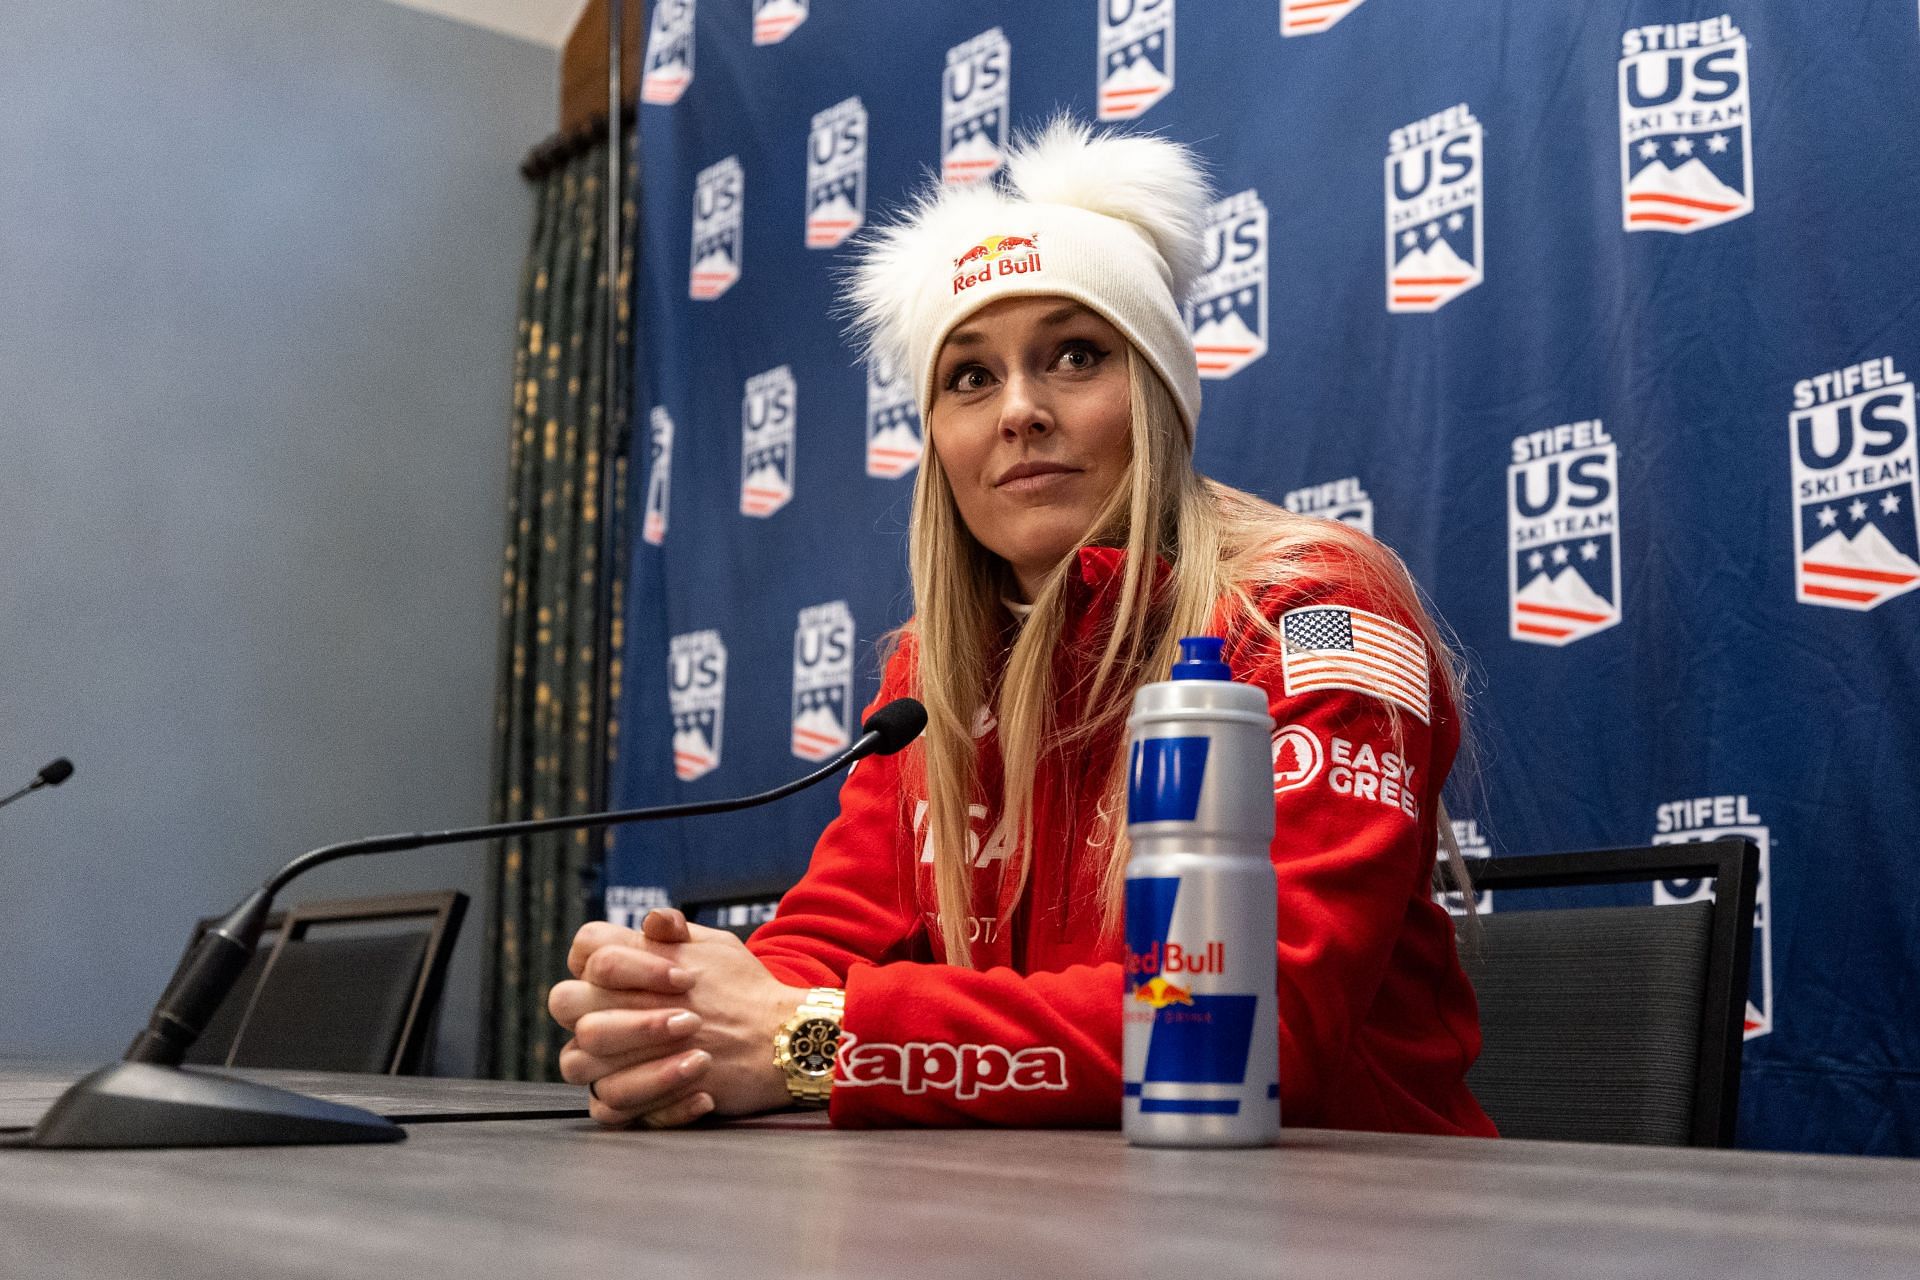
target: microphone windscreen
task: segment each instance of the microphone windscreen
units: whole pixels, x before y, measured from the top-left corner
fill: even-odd
[[[54,760],[42,768],[37,775],[38,781],[41,785],[55,786],[60,785],[74,773],[74,767],[69,759],[62,757]]]
[[[927,723],[927,712],[920,702],[911,698],[900,698],[887,703],[867,718],[861,727],[862,737],[869,733],[876,733],[881,737],[875,753],[883,755],[895,753],[908,745],[920,735]]]

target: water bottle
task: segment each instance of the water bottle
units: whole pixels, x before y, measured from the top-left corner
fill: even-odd
[[[1277,1141],[1280,1121],[1276,984],[1276,882],[1268,851],[1274,834],[1270,717],[1264,690],[1232,679],[1219,637],[1185,637],[1170,680],[1144,686],[1134,698],[1130,727],[1128,829],[1132,845],[1126,880],[1123,1018],[1123,1133],[1136,1145],[1184,1147],[1266,1145]]]

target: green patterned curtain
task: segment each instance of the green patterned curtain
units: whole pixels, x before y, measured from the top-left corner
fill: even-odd
[[[602,523],[610,513],[616,531],[624,526],[626,404],[630,379],[632,245],[623,243],[618,264],[616,391],[615,510],[600,511],[605,327],[608,323],[604,280],[606,143],[603,130],[597,145],[569,148],[572,157],[529,160],[540,206],[522,283],[515,365],[494,765],[494,821],[510,821],[586,811],[600,801],[594,701],[599,662],[612,662],[610,708],[618,706],[622,555],[614,555],[611,613],[615,629],[610,653],[598,650]],[[567,946],[585,916],[599,855],[599,835],[576,831],[502,842],[492,852],[488,935],[490,966],[482,1057],[493,1077],[531,1080],[556,1079],[555,1058],[564,1038],[545,1012],[546,991],[563,974]],[[633,227],[634,168],[628,160],[623,225]],[[618,741],[609,710],[608,745]]]

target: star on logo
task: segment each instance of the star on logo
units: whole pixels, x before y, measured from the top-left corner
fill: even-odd
[[[1529,555],[1527,559],[1529,570],[1539,571],[1544,565],[1544,557],[1542,553],[1536,550]]]
[[[1691,138],[1684,137],[1673,140],[1672,145],[1673,150],[1676,155],[1689,156],[1693,153],[1695,144]]]
[[[1597,560],[1600,548],[1596,541],[1589,540],[1580,546],[1579,550],[1583,561],[1592,561]]]
[[[1437,239],[1440,234],[1439,226],[1437,222],[1431,222],[1426,225],[1425,232],[1426,238],[1430,241]]]
[[[1238,303],[1242,306],[1251,306],[1255,299],[1254,292],[1250,289],[1243,289],[1237,296]]]
[[[1889,492],[1880,501],[1882,512],[1890,515],[1897,513],[1900,508],[1900,495],[1896,492]]]
[[[1403,233],[1402,238],[1403,245],[1410,248],[1417,244],[1419,237],[1416,231],[1409,229]]]
[[[1659,148],[1656,141],[1648,139],[1639,146],[1640,155],[1645,159],[1652,160],[1658,156]]]
[[[1457,211],[1448,217],[1447,222],[1447,226],[1450,231],[1458,232],[1463,228],[1465,220],[1464,215]]]
[[[1832,505],[1827,505],[1820,509],[1816,514],[1817,521],[1822,528],[1832,528],[1836,525],[1838,514]]]
[[[1708,146],[1711,153],[1716,154],[1721,154],[1727,151],[1730,140],[1724,133],[1717,133],[1708,138]]]
[[[1569,556],[1567,549],[1564,545],[1554,546],[1552,553],[1552,559],[1554,564],[1559,565],[1563,565],[1568,562]]]
[[[1860,521],[1865,519],[1868,509],[1867,503],[1863,500],[1857,499],[1847,507],[1849,517],[1855,521]]]

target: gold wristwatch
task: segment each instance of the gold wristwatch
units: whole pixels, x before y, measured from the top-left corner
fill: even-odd
[[[846,993],[841,989],[821,987],[811,989],[794,1014],[774,1036],[774,1063],[782,1072],[790,1095],[798,1105],[817,1108],[826,1106],[830,1098]]]

